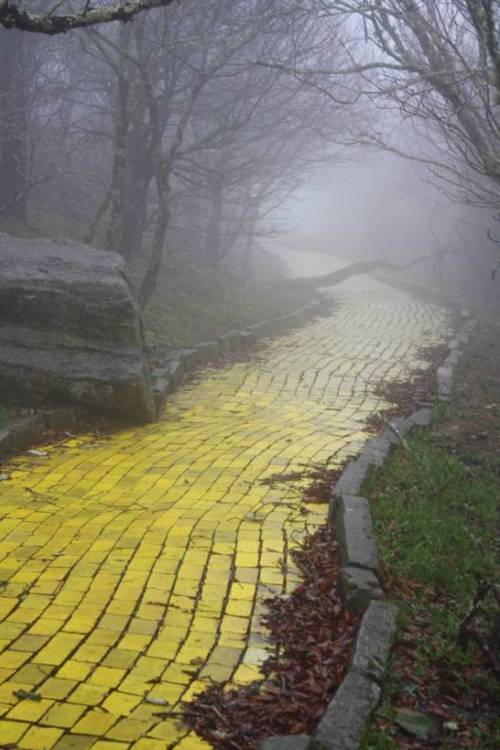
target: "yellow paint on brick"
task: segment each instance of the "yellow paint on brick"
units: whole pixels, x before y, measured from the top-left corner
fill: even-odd
[[[48,458],[42,462],[22,454],[2,467],[12,478],[2,490],[0,525],[0,579],[8,581],[0,593],[0,699],[4,715],[0,722],[0,738],[27,750],[164,750],[169,747],[204,750],[208,745],[172,720],[155,714],[174,709],[204,686],[206,680],[247,683],[262,676],[259,667],[268,652],[267,632],[262,623],[264,599],[291,590],[301,581],[291,555],[306,534],[325,521],[325,506],[301,503],[301,491],[309,480],[275,481],[280,475],[299,474],[309,465],[326,462],[333,467],[363,447],[366,418],[384,406],[373,390],[376,381],[405,379],[419,363],[418,348],[440,342],[448,327],[444,312],[370,280],[358,279],[335,288],[336,312],[265,345],[257,357],[205,372],[170,397],[163,418],[155,424],[123,430],[106,440],[92,435],[47,445]],[[41,690],[43,703],[18,704],[12,690]]]

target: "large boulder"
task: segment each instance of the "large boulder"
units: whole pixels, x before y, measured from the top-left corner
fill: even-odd
[[[148,365],[144,354],[141,317],[130,286],[124,274],[123,260],[117,253],[96,250],[85,245],[68,241],[26,240],[0,233],[0,391],[2,403],[36,407],[48,403],[76,403],[96,412],[106,412],[127,420],[149,421],[155,418],[155,407]]]

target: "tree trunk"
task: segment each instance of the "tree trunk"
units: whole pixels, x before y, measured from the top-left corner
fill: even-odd
[[[21,222],[25,222],[27,217],[27,206],[26,195],[28,187],[28,149],[27,145],[28,131],[26,57],[26,39],[23,32],[1,29],[0,34],[0,202],[0,212],[10,216]]]
[[[223,197],[223,190],[221,185],[216,185],[213,190],[211,205],[211,212],[209,224],[207,230],[205,249],[205,265],[209,267],[217,268],[220,262],[221,250],[221,230]]]

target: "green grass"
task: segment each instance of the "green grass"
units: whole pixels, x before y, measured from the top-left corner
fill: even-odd
[[[0,428],[4,427],[7,423],[8,419],[8,413],[4,407],[0,406]]]
[[[372,470],[361,491],[370,501],[382,564],[382,577],[388,593],[398,604],[400,613],[398,642],[409,645],[394,648],[383,685],[382,702],[363,739],[361,750],[395,750],[399,748],[430,748],[426,741],[416,743],[396,727],[394,708],[412,705],[421,713],[432,715],[432,705],[450,705],[449,695],[457,704],[453,714],[460,726],[461,738],[441,722],[438,746],[443,750],[470,748],[493,750],[500,747],[500,723],[499,719],[500,683],[484,663],[474,643],[464,652],[457,644],[457,635],[476,591],[478,575],[492,584],[499,582],[498,539],[498,505],[500,497],[499,423],[497,411],[500,389],[500,347],[498,333],[483,327],[475,336],[457,371],[453,402],[449,405],[437,404],[435,425],[414,431],[407,438],[408,449],[401,445],[392,453],[384,466]],[[474,625],[485,638],[490,634],[498,606],[490,592]]]
[[[167,348],[176,348],[211,339],[229,331],[294,310],[310,299],[311,295],[308,291],[278,291],[245,283],[224,272],[201,268],[179,261],[164,270],[159,281],[158,288],[144,312],[144,320],[147,343]]]
[[[476,571],[489,575],[495,570],[495,552],[497,500],[500,494],[500,483],[498,475],[480,465],[472,465],[451,454],[437,442],[431,430],[415,432],[408,441],[409,450],[399,449],[383,469],[376,470],[367,481],[365,491],[374,501],[372,507],[383,559],[397,574],[433,585],[455,598],[457,602],[467,602],[474,588]]]

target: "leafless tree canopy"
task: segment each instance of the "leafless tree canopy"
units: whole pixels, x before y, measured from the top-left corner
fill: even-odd
[[[206,0],[141,0],[50,4],[37,0],[24,4],[0,0],[0,217],[29,222],[45,231],[65,232],[123,255],[137,275],[139,298],[144,305],[152,294],[163,259],[178,250],[203,265],[220,266],[238,262],[246,275],[251,275],[252,258],[260,239],[274,231],[276,211],[312,177],[356,146],[383,149],[418,162],[451,198],[498,212],[500,200],[500,77],[499,0]]]

